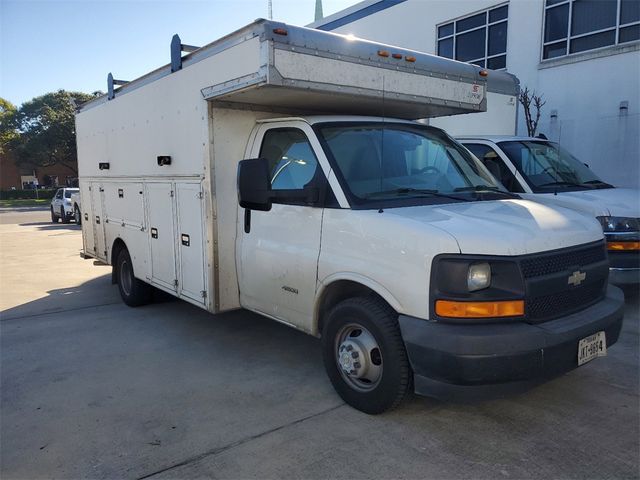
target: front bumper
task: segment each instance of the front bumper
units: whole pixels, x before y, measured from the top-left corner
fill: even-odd
[[[636,284],[640,283],[640,251],[609,251],[608,253],[610,266],[609,275],[609,282],[618,285],[623,285]]]
[[[414,386],[417,394],[450,400],[478,400],[526,390],[538,384],[576,368],[578,345],[579,340],[599,331],[605,331],[608,347],[617,341],[622,326],[624,298],[620,289],[610,285],[603,300],[582,311],[554,320],[534,325],[520,322],[470,325],[438,323],[401,315],[398,320],[414,374]]]

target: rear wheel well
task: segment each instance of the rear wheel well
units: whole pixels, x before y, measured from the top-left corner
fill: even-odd
[[[332,283],[326,287],[318,304],[317,317],[317,334],[321,336],[324,325],[324,320],[328,312],[336,305],[342,301],[349,298],[360,297],[374,297],[388,305],[388,302],[371,288],[362,284],[348,280],[339,280]]]
[[[117,259],[119,254],[123,249],[127,250],[125,242],[120,238],[116,238],[113,243],[111,250],[111,255],[110,262],[112,265],[112,284],[117,283]]]

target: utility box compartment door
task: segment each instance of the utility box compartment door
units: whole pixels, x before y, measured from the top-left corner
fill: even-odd
[[[149,245],[151,272],[152,280],[163,286],[172,290],[176,290],[177,278],[176,273],[175,250],[174,207],[174,191],[172,183],[146,183]]]
[[[176,183],[177,201],[177,221],[178,229],[177,234],[178,256],[180,268],[179,291],[180,296],[184,296],[201,303],[206,303],[206,291],[205,266],[206,258],[203,238],[204,234],[203,202],[201,185],[197,183]]]
[[[80,207],[82,219],[82,229],[84,253],[94,258],[97,255],[96,250],[94,230],[94,220],[92,206],[92,198],[91,193],[92,187],[91,183],[80,182]]]
[[[95,252],[95,257],[101,260],[107,262],[107,257],[105,235],[105,223],[106,219],[104,214],[103,201],[103,188],[101,184],[96,183],[92,183],[90,191],[91,203],[91,210],[92,216],[88,220],[93,223],[93,228]]]

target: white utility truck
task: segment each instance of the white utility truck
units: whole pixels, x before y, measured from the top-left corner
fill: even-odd
[[[76,116],[85,255],[113,265],[113,277],[126,304],[136,306],[150,302],[153,286],[214,313],[243,307],[321,338],[324,361],[330,380],[345,402],[370,414],[396,406],[409,391],[444,398],[522,390],[601,356],[617,341],[622,322],[622,293],[607,283],[608,265],[602,231],[596,219],[568,209],[547,207],[505,191],[475,157],[442,130],[411,120],[486,110],[486,71],[475,66],[412,51],[270,21],[260,20],[203,48],[187,47],[174,37],[171,63],[125,85],[109,76],[109,94],[83,105]]]

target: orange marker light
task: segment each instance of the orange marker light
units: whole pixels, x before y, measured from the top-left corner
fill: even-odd
[[[403,58],[402,54],[395,53],[391,56],[395,59],[401,59]]]
[[[607,242],[607,249],[611,251],[629,251],[640,250],[640,242],[636,241],[629,241],[625,242]]]
[[[487,77],[489,73],[488,71],[483,69],[479,73],[479,75],[483,77]]]
[[[288,34],[287,30],[283,28],[275,28],[273,31],[273,33],[280,35],[287,36]]]
[[[378,50],[377,54],[382,57],[389,57],[390,55],[388,51],[382,50]]]
[[[412,56],[406,56],[405,59],[407,62],[414,62],[416,61],[416,57]]]
[[[437,315],[442,317],[455,318],[480,318],[503,317],[512,317],[524,315],[524,300],[506,301],[468,302],[437,300],[435,309]]]

